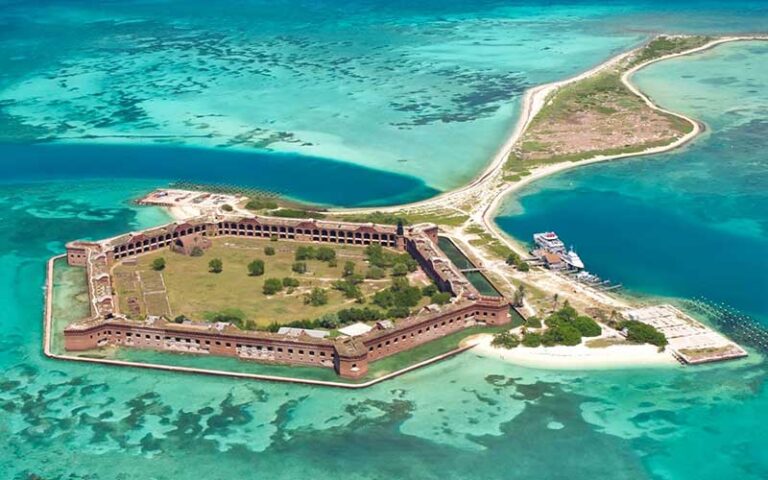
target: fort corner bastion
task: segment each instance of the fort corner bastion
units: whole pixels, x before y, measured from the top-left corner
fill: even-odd
[[[509,302],[502,297],[482,295],[438,246],[438,227],[433,224],[397,226],[324,220],[269,217],[257,215],[214,213],[99,241],[74,241],[66,245],[68,265],[85,268],[90,308],[90,316],[64,328],[64,348],[68,351],[85,351],[106,347],[137,348],[204,355],[215,355],[276,364],[311,366],[331,368],[342,378],[359,379],[366,375],[370,363],[476,325],[502,325],[511,322]],[[226,236],[273,238],[289,241],[367,246],[375,244],[409,253],[432,279],[440,290],[452,294],[451,302],[437,309],[425,310],[395,322],[379,322],[376,327],[361,335],[318,338],[304,333],[281,334],[263,331],[243,330],[231,324],[194,321],[177,323],[161,317],[135,321],[121,312],[112,276],[112,267],[118,263],[160,249],[179,249],[203,239]]]

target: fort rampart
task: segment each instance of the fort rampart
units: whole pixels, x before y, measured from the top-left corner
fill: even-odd
[[[398,353],[477,324],[501,325],[510,322],[509,305],[505,298],[482,296],[437,246],[438,227],[428,224],[408,227],[346,222],[235,215],[210,215],[95,242],[76,241],[67,244],[67,260],[70,265],[86,268],[91,317],[64,329],[65,350],[82,351],[109,346],[141,348],[206,355],[219,355],[272,363],[315,366],[331,368],[345,378],[365,377],[370,362]],[[113,263],[156,250],[173,247],[193,236],[213,237],[222,236],[260,237],[299,241],[367,246],[374,243],[407,252],[416,259],[441,290],[450,292],[453,297],[451,303],[433,311],[424,311],[386,326],[378,325],[367,333],[353,337],[317,338],[304,334],[294,335],[241,330],[231,324],[194,322],[179,324],[160,318],[137,322],[119,313],[110,272]]]

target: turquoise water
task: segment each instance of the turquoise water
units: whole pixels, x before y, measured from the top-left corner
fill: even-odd
[[[415,2],[370,0],[274,1],[225,2],[221,8],[210,9],[208,2],[168,1],[98,3],[80,1],[24,2],[0,1],[0,136],[11,140],[52,139],[74,143],[164,144],[209,147],[232,150],[289,152],[342,161],[415,177],[440,190],[458,186],[472,178],[491,157],[513,125],[521,93],[529,86],[575,74],[644,39],[651,31],[750,31],[758,29],[766,11],[765,2],[740,0],[726,5],[713,1],[511,2],[462,0]]]
[[[763,479],[768,477],[768,457],[765,450],[766,368],[761,359],[693,369],[672,368],[560,373],[520,368],[469,353],[363,391],[354,392],[83,365],[47,360],[41,355],[42,293],[45,260],[73,238],[98,238],[167,221],[162,210],[135,207],[130,201],[150,188],[178,179],[204,179],[206,162],[217,182],[235,180],[323,203],[362,204],[429,195],[474,175],[515,119],[516,97],[525,86],[573,74],[640,40],[650,31],[753,31],[765,27],[765,2],[562,2],[558,3],[460,2],[224,2],[217,4],[185,2],[12,2],[0,1],[0,134],[7,144],[0,147],[0,266],[0,479],[123,480],[213,478],[487,479],[530,478],[609,479]],[[737,248],[765,250],[765,177],[759,149],[765,142],[762,46],[732,47],[714,51],[705,58],[658,65],[637,79],[661,102],[701,116],[712,131],[683,153],[586,169],[540,184],[554,202],[566,187],[593,188],[596,202],[582,202],[576,217],[599,219],[590,209],[614,202],[628,210],[609,210],[606,230],[614,237],[642,219],[631,207],[638,204],[684,237],[706,242],[714,252],[712,276],[731,275],[712,288],[746,311],[761,313],[760,292],[743,294],[745,276],[722,262]],[[701,277],[680,274],[683,263],[666,260],[657,278],[622,279],[649,262],[640,243],[623,246],[623,254],[638,252],[635,268],[596,270],[650,293],[702,295]],[[566,232],[590,264],[598,261],[579,227]],[[355,188],[344,194],[308,180],[327,177]],[[85,139],[31,146],[32,139],[88,135]],[[281,176],[277,161],[314,167]],[[537,211],[529,201],[544,197],[532,191],[523,200],[525,219]],[[53,163],[58,158],[78,166],[69,170]],[[111,161],[126,170],[110,170],[99,163]],[[258,141],[240,135],[257,128]],[[723,95],[740,103],[733,109]],[[675,167],[683,158],[691,168]]]

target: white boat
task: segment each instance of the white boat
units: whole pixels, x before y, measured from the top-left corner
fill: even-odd
[[[563,261],[572,268],[579,270],[586,268],[584,264],[576,252],[572,249],[565,253],[560,255]]]
[[[541,233],[535,233],[533,236],[535,244],[546,251],[552,253],[562,254],[566,251],[564,243],[559,238],[555,232],[543,232]]]

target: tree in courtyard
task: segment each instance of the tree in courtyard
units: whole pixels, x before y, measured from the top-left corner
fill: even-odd
[[[327,329],[334,329],[339,327],[340,323],[339,316],[335,313],[327,313],[316,319],[316,324],[320,327]]]
[[[437,292],[430,297],[431,302],[438,305],[443,305],[449,302],[451,298],[451,294],[448,292]]]
[[[151,264],[151,268],[156,271],[160,271],[164,269],[166,265],[166,261],[163,257],[159,257],[159,258],[154,259]]]
[[[408,266],[403,263],[398,263],[393,266],[392,271],[392,275],[395,276],[403,276],[407,275],[408,271]]]
[[[439,290],[435,284],[431,284],[422,288],[422,295],[426,297],[431,297],[436,294]]]
[[[260,259],[256,259],[251,262],[247,265],[248,272],[250,276],[262,276],[265,272],[265,265],[264,261]]]
[[[346,261],[344,264],[343,269],[343,274],[341,274],[345,277],[353,275],[355,272],[355,262],[350,261]]]
[[[270,256],[272,256],[276,254],[274,247],[268,246],[264,248],[264,251],[265,255]]]
[[[329,247],[325,246],[320,246],[315,253],[315,257],[317,260],[329,262],[336,259],[336,254],[335,250]]]
[[[307,263],[305,262],[294,262],[292,265],[292,271],[296,273],[303,274],[307,272]]]
[[[320,306],[324,305],[328,303],[328,293],[326,289],[315,287],[310,293],[306,294],[304,299],[304,303],[313,306]]]
[[[314,247],[308,246],[299,246],[295,252],[295,260],[300,261],[311,260],[315,258],[315,251]]]
[[[222,260],[218,258],[213,258],[215,259],[210,260],[208,265],[209,267],[209,271],[213,273],[221,273],[223,270],[223,264]]]
[[[382,268],[374,266],[370,266],[366,272],[366,278],[371,279],[381,279],[385,277],[386,273]]]
[[[276,278],[270,278],[265,281],[263,287],[263,293],[266,295],[272,295],[282,290],[283,288],[283,284],[281,280]]]

